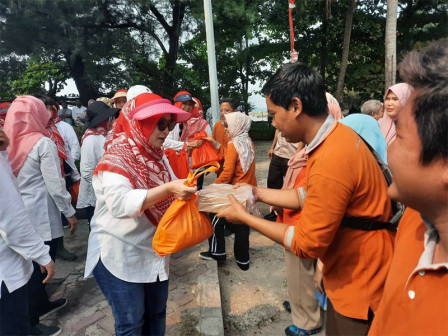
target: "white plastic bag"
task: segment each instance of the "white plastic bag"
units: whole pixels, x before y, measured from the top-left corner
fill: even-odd
[[[218,213],[230,206],[230,202],[228,195],[232,194],[240,204],[242,204],[251,214],[259,215],[259,212],[255,205],[253,192],[251,186],[241,186],[237,188],[230,184],[211,184],[197,193],[197,202],[198,210],[205,212]]]

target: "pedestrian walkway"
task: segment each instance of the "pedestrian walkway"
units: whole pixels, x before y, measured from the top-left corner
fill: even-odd
[[[172,336],[189,335],[220,336],[224,334],[217,266],[217,263],[209,263],[201,261],[198,257],[199,252],[204,249],[205,244],[181,251],[171,256],[170,269],[170,285],[167,312],[167,328],[166,335]],[[66,248],[77,255],[78,259],[73,262],[66,262],[59,259],[56,260],[56,274],[48,286],[48,290],[52,298],[65,297],[69,300],[67,306],[56,313],[43,320],[44,324],[61,326],[63,330],[61,335],[74,335],[105,336],[114,334],[114,321],[110,307],[93,278],[83,279],[84,268],[87,249],[88,231],[87,221],[81,220],[75,236],[66,235],[64,239]]]

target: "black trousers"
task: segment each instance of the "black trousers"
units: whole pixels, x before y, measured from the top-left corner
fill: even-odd
[[[47,309],[45,308],[49,305],[49,300],[48,295],[46,291],[45,286],[42,282],[46,275],[41,273],[40,266],[35,262],[33,262],[33,267],[34,269],[31,277],[28,283],[28,298],[29,320],[31,327],[39,322],[39,316],[43,314]],[[50,247],[49,253],[52,260],[55,261],[58,246],[58,242],[62,237],[47,241],[44,243]]]
[[[11,293],[8,290],[4,282],[2,282],[1,285],[0,314],[0,335],[29,335],[28,312],[28,301],[27,284],[17,289]]]
[[[267,181],[267,187],[273,189],[281,189],[283,185],[283,181],[287,171],[288,167],[287,163],[288,163],[289,159],[283,158],[273,154],[269,167]]]
[[[237,263],[244,265],[249,263],[249,238],[250,228],[245,225],[232,225],[235,234],[234,251],[234,255]],[[225,239],[224,230],[226,224],[229,224],[225,219],[216,217],[215,214],[210,214],[214,228],[214,233],[209,239],[209,249],[212,254],[217,257],[225,257],[226,255]]]

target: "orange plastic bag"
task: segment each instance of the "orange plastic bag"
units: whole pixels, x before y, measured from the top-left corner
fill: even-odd
[[[213,234],[213,227],[207,214],[198,211],[195,201],[196,194],[189,200],[174,200],[161,219],[154,235],[152,246],[155,252],[161,257],[181,250],[203,242]],[[210,167],[201,172],[198,170],[189,173],[188,180],[184,183],[189,186],[195,186],[197,178],[203,174],[212,171],[216,171],[220,168],[218,162],[209,163]]]
[[[188,154],[185,149],[186,145],[181,150],[177,152],[172,149],[165,149],[164,151],[169,161],[171,167],[173,171],[177,178],[182,179],[187,178],[189,171],[189,165]]]
[[[217,161],[221,161],[222,157],[218,153],[217,151],[211,143],[205,140],[204,140],[201,146],[197,148],[193,148],[191,155],[191,168],[194,169],[201,167],[206,166],[211,162]],[[208,135],[203,131],[195,134],[194,136],[195,140],[201,140]]]
[[[80,180],[74,182],[70,190],[71,198],[71,200],[72,204],[76,205],[78,199],[80,184]]]

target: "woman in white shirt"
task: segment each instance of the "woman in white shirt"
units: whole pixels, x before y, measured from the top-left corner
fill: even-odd
[[[6,118],[4,130],[10,140],[10,144],[8,148],[9,160],[14,174],[17,178],[19,189],[27,212],[37,233],[50,248],[50,256],[54,261],[57,250],[58,239],[63,236],[63,232],[61,220],[61,212],[66,216],[71,228],[69,233],[73,234],[76,229],[77,223],[74,209],[71,204],[71,197],[65,187],[65,182],[61,170],[61,163],[57,147],[53,141],[49,138],[50,134],[47,128],[51,115],[41,100],[31,96],[19,96],[12,103]],[[42,281],[42,276],[39,266],[34,262],[34,271],[29,284],[30,324],[32,329],[39,324],[39,317],[63,307],[68,301],[63,298],[50,302]]]
[[[99,161],[104,153],[104,146],[107,134],[111,128],[112,122],[108,119],[113,117],[120,110],[116,108],[111,108],[103,102],[96,101],[89,105],[86,111],[87,121],[87,129],[81,140],[81,158],[80,167],[81,177],[80,188],[76,208],[85,210],[89,226],[95,209],[96,199],[92,183],[92,179],[93,173]]]
[[[54,264],[49,255],[49,248],[36,233],[28,217],[14,176],[8,161],[8,156],[5,150],[8,144],[8,139],[0,128],[0,249],[0,283],[1,287],[0,298],[0,334],[5,335],[29,335],[28,308],[28,288],[27,283],[33,271],[32,260],[44,266],[47,271],[46,283],[54,274]]]
[[[169,256],[159,257],[152,248],[152,241],[159,221],[176,196],[181,199],[190,198],[197,188],[184,186],[184,180],[176,180],[161,147],[170,130],[174,128],[176,122],[184,122],[190,117],[189,113],[172,106],[169,101],[151,93],[143,93],[125,104],[117,121],[113,140],[98,164],[93,177],[93,185],[97,199],[95,211],[91,224],[85,274],[86,278],[93,275],[112,308],[115,321],[116,335],[164,335],[166,326],[166,305],[168,293],[168,274]]]

